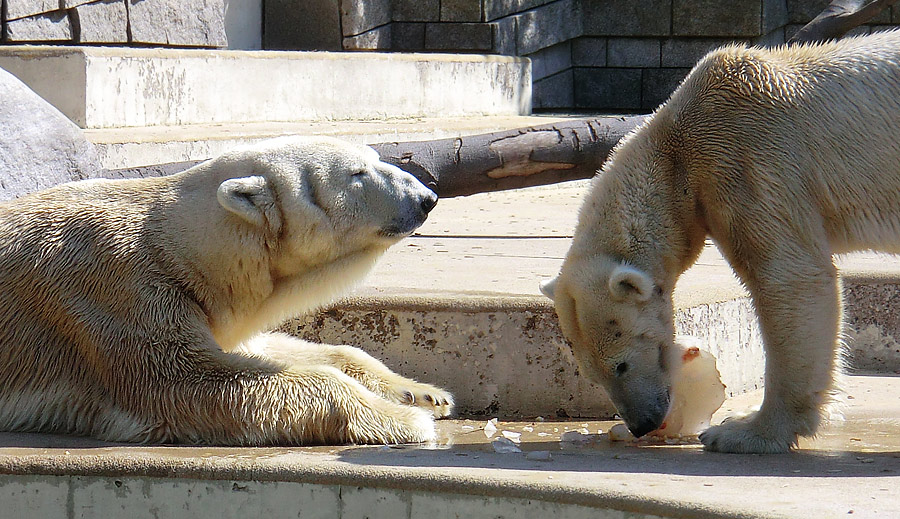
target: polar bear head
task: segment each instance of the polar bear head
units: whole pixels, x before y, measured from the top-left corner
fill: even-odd
[[[258,227],[279,238],[279,247],[288,270],[297,265],[313,266],[326,263],[364,249],[382,251],[419,227],[437,202],[437,196],[410,174],[382,161],[372,148],[325,137],[283,137],[235,150],[218,158],[216,167],[231,174],[218,187],[217,198],[220,205],[252,226]]]
[[[581,372],[605,388],[618,411],[634,435],[639,437],[660,427],[669,409],[674,332],[671,298],[663,295],[663,290],[641,269],[602,254],[578,254],[571,251],[558,277],[541,285],[542,292],[554,301],[562,331],[570,343]]]
[[[330,138],[293,136],[273,139],[235,149],[176,176],[177,193],[164,230],[177,245],[172,250],[190,250],[191,265],[202,265],[202,274],[191,282],[206,284],[193,292],[207,297],[203,301],[215,339],[224,350],[231,350],[242,341],[289,318],[314,309],[333,301],[362,279],[385,250],[420,226],[437,202],[437,196],[413,176],[380,160],[374,149]]]

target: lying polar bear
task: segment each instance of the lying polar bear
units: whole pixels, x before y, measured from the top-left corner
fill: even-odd
[[[437,201],[436,195],[407,173],[380,161],[374,150],[331,139],[288,137],[237,150],[170,177],[129,180],[94,180],[65,184],[0,206],[0,429],[89,435],[103,440],[137,442],[177,442],[233,445],[420,442],[435,438],[434,417],[449,414],[453,399],[445,391],[401,377],[360,350],[351,347],[315,345],[277,334],[255,335],[291,316],[325,304],[361,278],[382,252],[422,224]]]

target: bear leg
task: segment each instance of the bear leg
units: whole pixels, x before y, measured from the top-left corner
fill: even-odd
[[[432,413],[436,419],[451,415],[454,403],[451,393],[434,386],[416,381],[393,372],[381,362],[360,349],[349,346],[331,346],[327,356],[330,364],[358,381],[373,392],[393,402],[420,407]]]
[[[431,413],[422,409],[389,401],[371,391],[356,380],[334,368],[325,366],[290,370],[304,382],[308,377],[305,373],[314,373],[314,377],[325,374],[329,380],[323,385],[315,385],[320,392],[316,397],[323,399],[330,412],[326,415],[311,418],[307,424],[298,424],[300,429],[317,427],[321,424],[325,424],[322,443],[388,444],[430,442],[436,439],[435,425]],[[329,425],[335,429],[328,431]],[[302,397],[300,403],[305,404]]]
[[[443,389],[402,376],[394,372],[380,361],[358,348],[344,345],[331,345],[307,342],[282,333],[264,333],[253,338],[246,344],[246,351],[257,353],[290,366],[298,367],[320,365],[332,366],[354,379],[371,391],[392,402],[420,407],[432,413],[435,418],[448,417],[452,412],[454,404],[452,395]]]
[[[765,396],[760,411],[740,419],[729,420],[702,433],[700,439],[708,450],[725,452],[754,453],[786,452],[797,443],[798,436],[814,436],[835,388],[834,378],[841,318],[841,303],[837,273],[828,253],[806,251],[790,246],[799,242],[791,242],[782,256],[777,249],[767,251],[767,260],[751,269],[736,269],[751,293],[758,316],[766,353]]]
[[[124,388],[118,392],[122,412],[112,413],[105,423],[96,425],[91,434],[103,440],[151,443],[192,443],[235,446],[341,444],[347,443],[382,444],[428,442],[437,439],[432,412],[392,402],[371,391],[356,380],[329,365],[287,366],[261,357],[226,353],[208,348],[186,348],[177,357],[178,363],[169,362],[157,373],[153,373],[155,366],[143,366],[152,383],[141,384],[141,391],[126,395]],[[166,380],[165,384],[155,384],[156,380]],[[131,379],[122,381],[134,385]]]

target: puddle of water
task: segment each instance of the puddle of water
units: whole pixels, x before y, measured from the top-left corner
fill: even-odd
[[[546,451],[551,452],[584,449],[601,449],[632,448],[644,445],[657,446],[661,445],[700,446],[699,442],[693,437],[667,440],[611,441],[608,434],[611,427],[622,422],[603,420],[554,420],[499,421],[475,420],[445,420],[438,422],[439,440],[432,448],[451,448],[458,451],[509,452],[506,447],[515,446],[524,453]]]

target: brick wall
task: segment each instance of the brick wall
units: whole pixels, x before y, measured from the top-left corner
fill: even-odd
[[[221,47],[226,45],[224,21],[225,0],[2,0],[0,43],[7,44],[123,44],[189,47]]]
[[[534,102],[535,109],[647,112],[663,102],[699,58],[711,49],[733,41],[765,45],[780,44],[826,7],[830,0],[744,0],[737,2],[711,0],[303,0],[301,10],[297,0],[266,0],[264,40],[266,48],[424,52],[471,52],[526,56],[533,60]],[[900,4],[884,11],[867,26],[859,28],[857,34],[900,24]]]

